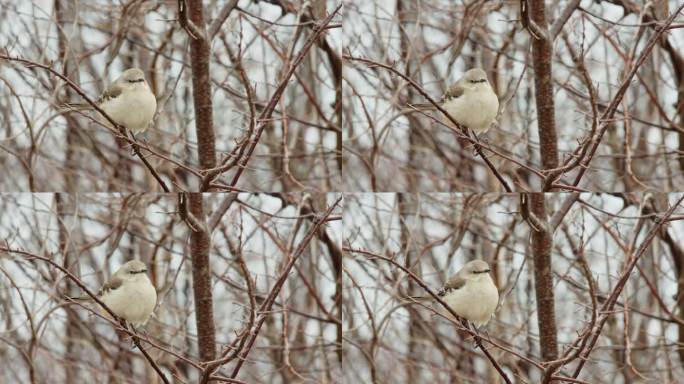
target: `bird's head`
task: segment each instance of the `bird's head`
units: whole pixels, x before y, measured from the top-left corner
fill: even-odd
[[[127,70],[121,75],[117,81],[122,87],[130,89],[143,88],[148,88],[148,86],[144,76],[144,72],[138,68],[132,68]]]
[[[489,87],[489,84],[486,73],[483,69],[479,68],[474,68],[469,70],[465,73],[461,79],[462,86],[469,88]]]
[[[116,276],[124,280],[137,280],[141,278],[147,278],[147,267],[144,263],[139,260],[131,260],[121,266],[115,273]]]
[[[491,270],[487,262],[480,260],[474,260],[469,262],[462,268],[460,272],[463,278],[470,280],[480,280],[488,277]]]

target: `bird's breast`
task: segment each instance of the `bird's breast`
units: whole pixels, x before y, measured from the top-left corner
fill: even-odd
[[[488,88],[470,90],[459,97],[447,100],[444,104],[444,108],[458,123],[471,129],[477,133],[486,131],[494,120],[498,112],[499,103],[496,94]]]
[[[103,104],[103,108],[108,115],[116,122],[124,126],[135,133],[139,132],[147,128],[147,127],[152,120],[156,111],[156,99],[154,95],[146,89],[137,89],[123,93],[119,96]]]

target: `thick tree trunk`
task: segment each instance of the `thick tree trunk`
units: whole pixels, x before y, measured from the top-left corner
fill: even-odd
[[[532,228],[532,249],[534,264],[535,289],[537,305],[537,318],[540,335],[540,347],[543,361],[557,360],[558,356],[557,333],[555,315],[555,301],[553,287],[553,277],[551,256],[553,245],[552,230],[548,224],[546,212],[545,197],[543,193],[534,193],[529,195],[532,212],[543,226],[539,228]]]
[[[205,217],[202,198],[202,194],[198,193],[187,194],[190,214],[194,217],[194,223],[195,228],[191,228],[190,245],[192,264],[192,274],[196,324],[198,335],[198,347],[202,361],[214,360],[216,356],[215,329],[213,314],[212,278],[209,254],[211,246],[211,240]]]
[[[543,170],[557,168],[559,164],[557,145],[557,135],[555,125],[555,116],[552,69],[553,49],[553,40],[548,28],[545,11],[545,5],[543,0],[529,0],[531,16],[530,35],[532,43],[533,62],[538,131],[540,142],[539,153]],[[543,193],[528,194],[531,214],[536,217],[536,225],[531,225],[532,256],[534,261],[535,290],[537,303],[537,318],[540,335],[540,345],[543,361],[555,360],[558,356],[557,334],[555,316],[555,302],[553,288],[552,260],[551,255],[553,247],[553,230],[548,223],[546,212],[545,197]]]
[[[538,133],[540,140],[540,156],[543,169],[550,169],[558,167],[557,135],[555,125],[555,116],[552,69],[553,49],[551,37],[548,31],[548,26],[545,13],[545,5],[543,0],[531,0],[531,19],[546,35],[538,36],[531,35],[532,42],[533,64],[535,79],[535,97],[537,112]]]
[[[202,4],[202,0],[188,0],[189,18],[203,34],[202,36],[189,36],[190,41],[192,73],[193,98],[195,113],[195,122],[198,145],[198,156],[201,168],[206,169],[216,167],[215,138],[213,127],[213,112],[211,94],[210,59],[210,42],[207,37]]]
[[[190,241],[192,264],[193,290],[196,309],[195,313],[198,336],[198,344],[201,360],[206,361],[215,359],[216,355],[215,340],[215,326],[213,316],[213,299],[211,287],[212,276],[209,255],[211,244],[210,234],[206,222],[201,193],[189,193],[187,197],[190,213],[194,218],[191,230]],[[191,53],[193,100],[195,115],[195,124],[198,143],[198,157],[202,170],[216,167],[215,139],[213,127],[213,112],[211,96],[210,59],[210,43],[206,28],[201,0],[188,0],[188,8],[189,18],[200,33],[194,36],[189,34]],[[203,191],[209,188],[205,185],[200,185],[199,189]]]

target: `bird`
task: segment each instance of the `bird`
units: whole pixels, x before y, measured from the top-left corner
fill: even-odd
[[[130,68],[125,71],[112,83],[107,87],[97,100],[97,104],[114,122],[125,127],[134,134],[141,133],[145,131],[154,117],[156,111],[157,105],[156,97],[151,91],[148,84],[145,79],[143,70],[136,68]],[[81,110],[92,109],[92,105],[80,103],[70,103],[65,106],[72,110]]]
[[[459,124],[470,129],[476,134],[485,133],[495,120],[498,112],[499,104],[498,97],[491,87],[487,78],[486,72],[480,68],[474,68],[465,72],[461,78],[450,86],[439,101],[439,105]],[[421,109],[435,109],[434,105],[425,103],[412,105]],[[444,114],[440,114],[443,122],[450,126],[454,125]]]
[[[478,259],[466,263],[458,272],[451,276],[438,292],[438,296],[449,306],[454,313],[463,318],[472,322],[475,326],[479,328],[486,325],[497,308],[499,299],[499,292],[490,275],[491,269],[487,262]],[[445,310],[443,315],[453,317],[449,312]]]
[[[147,275],[147,267],[141,260],[131,260],[122,265],[104,285],[98,293],[102,302],[110,308],[115,315],[135,325],[145,325],[153,312],[156,305],[157,297],[157,293],[155,288],[152,284]]]
[[[146,264],[139,260],[135,259],[127,262],[122,265],[101,288],[97,294],[98,299],[103,303],[118,317],[130,323],[135,326],[143,326],[147,323],[155,308],[157,301],[157,293],[155,288],[152,284],[147,275],[147,268]],[[83,298],[72,298],[76,300],[88,300],[91,298],[85,297]]]

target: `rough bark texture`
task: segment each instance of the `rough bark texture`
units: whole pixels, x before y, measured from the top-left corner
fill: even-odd
[[[211,98],[210,61],[210,47],[206,37],[206,29],[203,13],[202,1],[198,0],[188,0],[189,19],[203,32],[205,36],[190,37],[193,96],[193,100],[195,112],[195,123],[198,142],[198,156],[201,168],[206,169],[216,167],[215,138],[213,127],[213,111]]]
[[[552,233],[547,220],[544,194],[540,193],[529,194],[532,213],[538,218],[540,222],[546,225],[544,228],[532,229],[532,248],[534,264],[535,289],[537,305],[537,318],[540,335],[540,347],[543,361],[557,360],[558,356],[557,335],[555,315],[555,305],[551,256],[553,245]]]
[[[198,193],[188,193],[189,210],[196,220],[200,227],[191,230],[190,245],[192,264],[193,291],[195,304],[195,314],[198,337],[198,347],[202,361],[214,360],[216,356],[215,341],[215,328],[213,314],[213,300],[211,282],[212,280],[209,253],[211,246],[211,241],[206,224],[202,198],[202,194]]]
[[[545,12],[545,5],[543,0],[529,0],[532,23],[536,24],[537,33],[531,33],[535,89],[535,98],[537,113],[538,132],[540,140],[540,157],[543,169],[551,169],[559,166],[555,121],[552,68],[553,50],[553,42],[549,32]],[[557,335],[555,316],[555,305],[551,256],[553,245],[553,234],[547,220],[545,202],[545,197],[543,193],[534,193],[529,195],[532,214],[538,219],[541,228],[531,228],[532,236],[532,249],[534,264],[535,288],[537,304],[537,317],[540,336],[540,345],[543,361],[555,360],[558,356]]]
[[[531,0],[531,20],[536,23],[542,31],[547,32],[547,36],[531,36],[533,57],[532,61],[535,77],[535,97],[537,112],[537,120],[540,143],[540,153],[541,161],[543,169],[550,169],[558,167],[557,135],[555,125],[555,119],[552,68],[553,50],[552,41],[548,33],[548,26],[545,13],[544,0]]]
[[[195,313],[198,336],[198,345],[201,361],[214,360],[216,356],[215,341],[215,328],[213,316],[213,299],[211,287],[211,270],[209,256],[211,241],[206,223],[201,193],[190,193],[188,197],[190,213],[194,216],[198,227],[191,230],[190,243],[192,261],[193,291],[196,309]],[[215,140],[213,126],[213,112],[211,98],[211,85],[209,65],[210,59],[210,48],[204,18],[201,0],[188,0],[189,19],[205,35],[190,37],[193,95],[193,101],[195,112],[195,123],[198,142],[198,156],[201,168],[206,169],[216,167]]]

